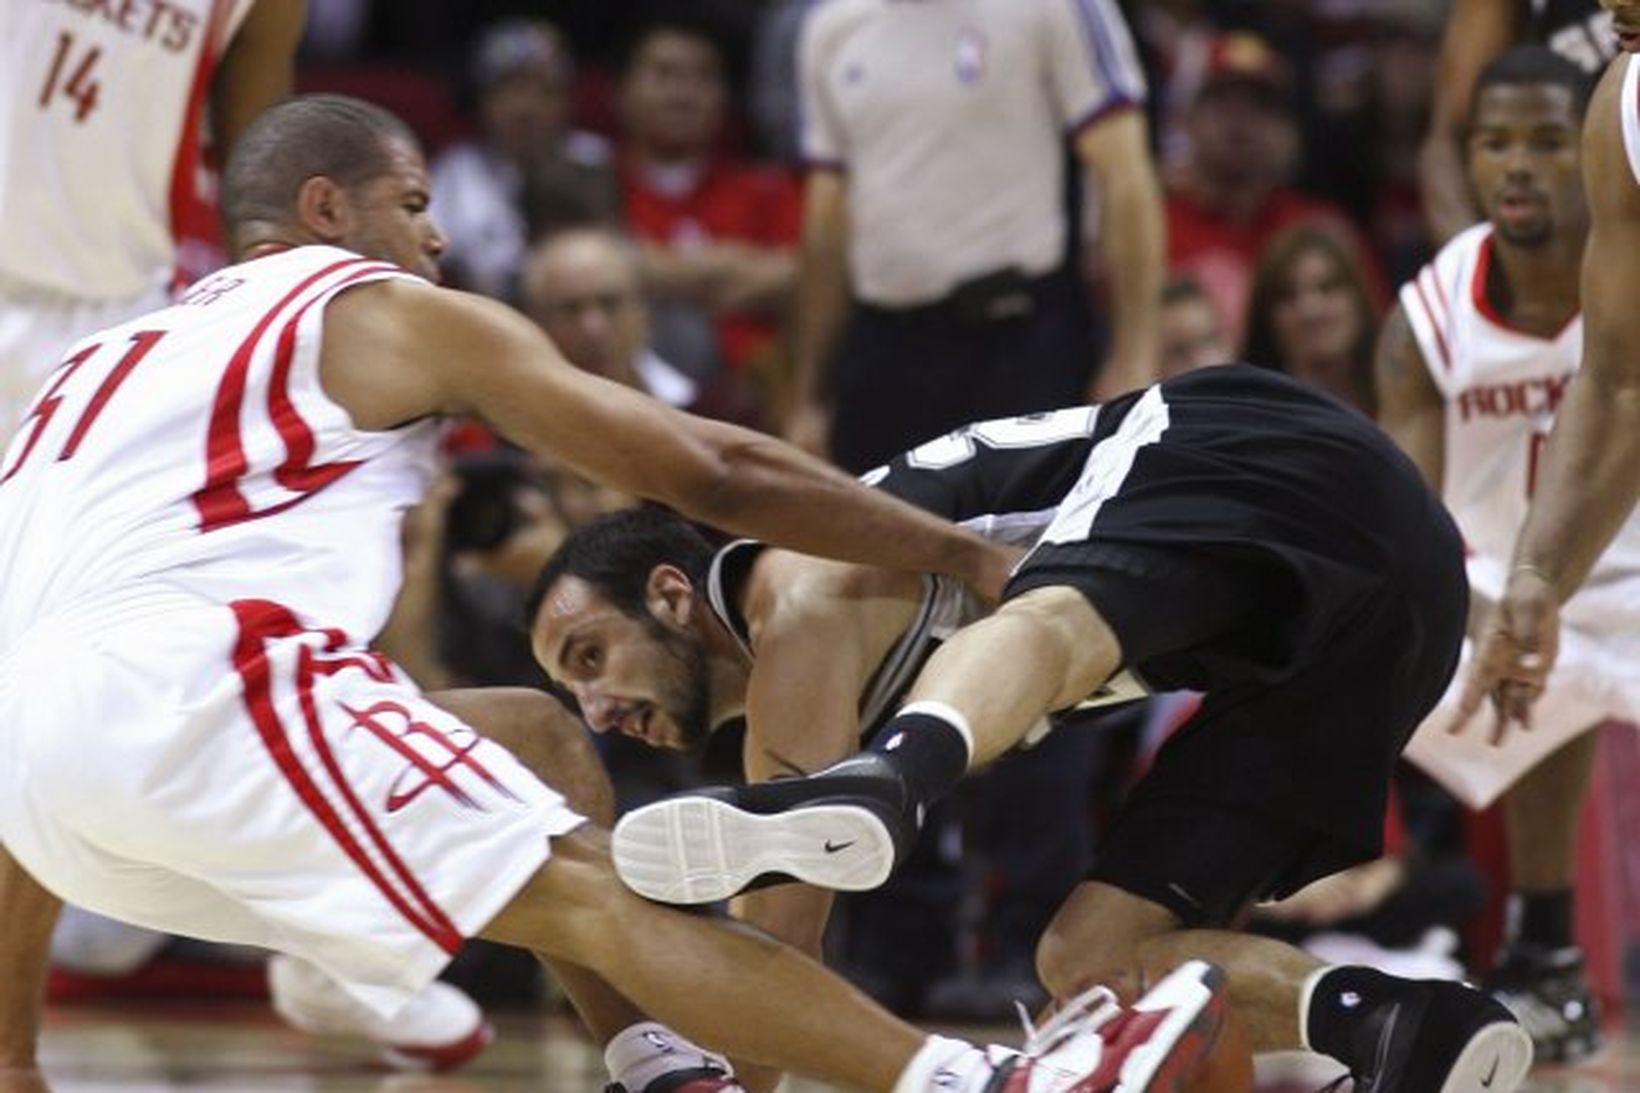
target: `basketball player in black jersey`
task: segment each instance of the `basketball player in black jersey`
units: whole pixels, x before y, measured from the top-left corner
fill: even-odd
[[[1454,667],[1468,600],[1457,532],[1414,468],[1367,419],[1276,374],[1235,364],[1193,372],[1103,405],[971,426],[900,456],[867,480],[948,517],[1034,541],[995,611],[940,643],[866,752],[809,775],[671,799],[630,814],[616,830],[617,869],[640,893],[672,902],[710,902],[746,889],[761,923],[816,948],[816,898],[759,886],[792,877],[826,889],[857,889],[881,883],[915,837],[920,814],[972,769],[1020,743],[1044,715],[1124,687],[1205,692],[1202,709],[1165,747],[1126,803],[1087,877],[1059,912],[1038,948],[1038,972],[1061,999],[1088,981],[1133,983],[1198,953],[1229,970],[1232,1003],[1255,1051],[1309,1046],[1349,1065],[1361,1090],[1508,1093],[1531,1064],[1531,1041],[1499,1004],[1464,985],[1405,981],[1361,967],[1325,967],[1292,947],[1224,930],[1245,907],[1379,854],[1388,773],[1406,738],[1440,696]],[[951,623],[937,587],[781,552],[731,548],[713,563],[700,545],[669,556],[652,528],[629,537],[588,530],[547,567],[532,606],[536,652],[549,672],[576,693],[592,726],[681,747],[742,708],[748,715],[747,774],[755,780],[815,768],[848,746],[912,651],[901,638]]]

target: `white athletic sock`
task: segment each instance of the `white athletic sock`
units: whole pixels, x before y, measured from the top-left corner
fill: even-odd
[[[902,1072],[893,1089],[893,1093],[981,1093],[993,1070],[984,1052],[966,1041],[931,1035]]]
[[[721,1066],[727,1073],[730,1069],[723,1057],[707,1051],[663,1024],[648,1020],[628,1027],[611,1039],[603,1054],[611,1078],[630,1093],[640,1093],[654,1080],[675,1070],[698,1068],[708,1065]]]

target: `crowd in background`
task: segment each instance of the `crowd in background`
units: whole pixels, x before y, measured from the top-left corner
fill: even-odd
[[[641,389],[671,404],[789,437],[857,472],[925,435],[892,436],[867,410],[915,433],[908,389],[862,390],[840,374],[832,391],[803,358],[828,348],[825,338],[804,340],[802,248],[813,245],[813,91],[803,88],[802,29],[817,0],[671,0],[667,2],[310,0],[298,87],[354,93],[400,112],[426,142],[448,283],[508,302],[535,320],[573,363]],[[1419,203],[1418,154],[1428,123],[1446,5],[1425,0],[1127,0],[1119,5],[1144,84],[1124,93],[1121,57],[1112,57],[1105,105],[1141,106],[1165,223],[1165,268],[1148,305],[1120,299],[1134,272],[1106,242],[1115,231],[1106,201],[1119,183],[1065,137],[1066,178],[1055,182],[1064,252],[1052,276],[979,289],[981,308],[1016,298],[1043,313],[1059,307],[1062,284],[1087,282],[1098,305],[1048,343],[1070,371],[1060,402],[1101,393],[1099,366],[1122,368],[1122,308],[1154,307],[1160,375],[1239,358],[1296,375],[1373,414],[1372,344],[1393,289],[1414,275],[1436,248]],[[1071,785],[1033,795],[984,779],[961,797],[906,885],[841,916],[835,944],[845,969],[900,1010],[932,1016],[1002,1018],[1012,998],[1035,999],[1029,952],[1046,916],[1077,880],[1102,814],[1179,708],[1162,702],[1117,715],[1126,723],[1099,734],[1056,734],[1052,754],[994,777]],[[407,586],[382,644],[425,686],[544,683],[517,615],[525,588],[567,528],[626,502],[562,469],[533,462],[477,426],[456,424],[445,437],[448,474],[407,526]],[[1289,937],[1340,925],[1382,948],[1421,955],[1439,966],[1462,957],[1439,931],[1471,925],[1487,898],[1465,834],[1472,824],[1430,781],[1404,773],[1389,857],[1335,903],[1270,914],[1261,927]],[[732,741],[699,758],[660,757],[621,737],[600,738],[626,806],[735,767]],[[938,328],[933,353],[965,353],[975,329],[951,311],[958,293],[912,304]],[[499,971],[492,953],[467,980],[476,993],[501,996],[538,974],[529,960]],[[952,409],[959,421],[1049,407],[980,401]],[[906,346],[904,330],[883,328],[872,348]],[[834,393],[829,419],[816,426],[811,411]],[[984,43],[956,66],[988,64]],[[995,134],[971,135],[980,158]]]

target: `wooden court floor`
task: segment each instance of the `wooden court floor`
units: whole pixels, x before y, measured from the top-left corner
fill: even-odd
[[[186,1090],[192,1093],[451,1093],[580,1093],[600,1090],[604,1076],[600,1056],[569,1018],[558,1016],[504,1016],[498,1020],[498,1040],[466,1069],[446,1076],[387,1074],[374,1065],[368,1049],[356,1043],[318,1041],[286,1028],[263,1006],[253,1003],[145,1002],[103,1007],[59,1007],[48,1011],[42,1044],[43,1062],[51,1093],[167,1093]],[[1579,1068],[1541,1068],[1531,1076],[1526,1093],[1640,1093],[1640,1015],[1631,1015],[1625,1029],[1613,1027],[1610,1046],[1599,1061]],[[958,1029],[972,1038],[1006,1040],[1016,1034],[1006,1029]],[[838,1093],[829,1086],[790,1081],[787,1093]],[[1297,1093],[1315,1086],[1283,1081],[1279,1093]]]

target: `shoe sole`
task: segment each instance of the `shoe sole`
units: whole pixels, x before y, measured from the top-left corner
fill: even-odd
[[[1533,1061],[1533,1046],[1530,1036],[1518,1024],[1501,1022],[1485,1026],[1473,1034],[1451,1067],[1438,1093],[1512,1093],[1523,1081]]]
[[[860,891],[878,887],[888,878],[895,861],[893,840],[887,825],[867,808],[844,804],[813,804],[791,811],[766,815],[749,812],[715,798],[685,797],[658,802],[630,812],[614,827],[611,849],[617,874],[631,890],[649,899],[672,904],[700,904],[721,901],[744,890],[760,878],[775,874],[836,891]]]
[[[1177,1093],[1186,1087],[1218,1042],[1227,1013],[1226,974],[1217,966],[1201,961],[1190,961],[1176,969],[1133,1005],[1136,1011],[1170,1010],[1168,1016],[1122,1063],[1115,1093]]]
[[[458,1068],[481,1053],[494,1039],[494,1028],[486,1020],[464,1038],[447,1044],[422,1046],[385,1045],[379,1054],[384,1065],[395,1070],[411,1072],[442,1073]]]

